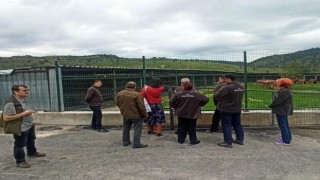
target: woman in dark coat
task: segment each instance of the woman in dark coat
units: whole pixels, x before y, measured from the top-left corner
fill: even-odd
[[[286,78],[282,78],[277,80],[276,81],[276,85],[281,88],[280,89],[277,93],[273,101],[268,107],[272,108],[272,113],[276,115],[277,120],[281,133],[281,137],[276,138],[275,144],[282,145],[290,145],[292,137],[291,136],[291,132],[288,121],[288,115],[292,115],[293,113],[292,95],[290,87],[292,85],[292,81],[290,79]]]

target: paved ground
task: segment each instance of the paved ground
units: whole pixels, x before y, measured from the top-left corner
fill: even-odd
[[[134,149],[130,147],[123,147],[121,141],[121,129],[113,129],[108,133],[101,133],[80,127],[69,127],[58,130],[54,128],[44,128],[45,131],[38,131],[37,148],[42,152],[46,152],[48,157],[40,158],[27,158],[32,167],[28,169],[21,169],[16,167],[12,154],[13,138],[0,132],[0,180],[43,179],[49,180],[54,179],[105,179],[109,180],[118,179],[154,179],[169,180],[238,179],[285,179],[289,180],[300,179],[320,179],[320,129],[293,129],[293,141],[291,146],[281,146],[272,144],[277,134],[279,130],[259,130],[245,129],[245,146],[235,145],[233,149],[225,149],[216,145],[222,138],[222,133],[207,134],[203,132],[198,132],[198,137],[202,142],[197,145],[190,146],[187,140],[185,145],[176,144],[176,137],[172,131],[167,130],[161,138],[153,135],[147,135],[144,129],[142,143],[150,144],[148,148],[140,149]]]

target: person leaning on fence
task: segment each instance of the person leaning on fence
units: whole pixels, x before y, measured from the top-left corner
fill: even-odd
[[[101,94],[99,89],[102,85],[102,82],[99,80],[94,80],[93,84],[87,91],[86,97],[85,98],[85,102],[88,103],[89,107],[93,112],[92,116],[91,127],[93,130],[97,130],[99,132],[108,132],[108,130],[103,127],[102,124],[102,114],[101,107],[103,103],[103,99],[102,94]]]
[[[142,133],[144,119],[147,119],[148,116],[146,110],[144,103],[143,97],[140,93],[136,91],[136,83],[132,81],[130,81],[126,84],[126,88],[118,93],[117,94],[117,99],[116,103],[120,110],[121,114],[123,117],[123,137],[122,135],[123,146],[127,146],[131,144],[130,137],[130,132],[132,123],[134,127],[133,148],[144,148],[148,146],[148,145],[141,144],[140,140]]]
[[[173,93],[174,94],[175,94],[184,90],[183,84],[189,82],[191,82],[189,78],[182,78],[180,81],[180,86],[176,87]],[[176,134],[178,134],[178,131],[173,132]],[[195,89],[194,85],[192,90],[196,90]],[[174,111],[172,112],[175,113],[173,108],[170,108]]]
[[[269,107],[272,108],[272,113],[276,115],[277,121],[281,132],[281,136],[277,138],[276,139],[275,144],[282,145],[290,145],[292,137],[291,136],[291,132],[288,121],[288,115],[292,115],[293,113],[292,95],[290,87],[293,83],[290,79],[286,78],[281,78],[277,80],[276,81],[276,85],[280,88],[277,93]]]
[[[210,129],[205,131],[207,133],[218,132],[219,130],[219,125],[221,116],[220,118],[220,112],[217,108],[216,106],[216,108],[214,112],[212,117],[212,121]],[[218,83],[219,84],[215,87],[214,92],[214,94],[222,87],[225,85],[226,85],[225,78],[222,74],[219,78]],[[213,98],[214,102],[214,104],[217,106],[218,104],[219,102],[214,100]]]
[[[220,146],[228,148],[232,148],[232,143],[243,145],[244,138],[244,134],[243,129],[241,125],[241,120],[242,100],[245,89],[239,82],[235,81],[236,77],[232,74],[226,74],[225,76],[226,80],[226,84],[216,92],[214,96],[214,100],[218,102],[218,106],[217,108],[221,113],[221,120],[224,137],[224,141],[217,144]],[[235,140],[232,139],[232,128],[234,129],[236,136]]]
[[[25,156],[24,147],[26,146],[27,151],[27,155],[31,157],[43,157],[47,155],[44,153],[38,152],[35,146],[35,142],[36,136],[35,131],[35,127],[33,123],[34,117],[35,119],[34,111],[30,109],[27,104],[26,99],[28,97],[29,93],[27,86],[23,85],[12,85],[12,95],[6,100],[0,124],[4,127],[4,132],[8,134],[13,134],[14,140],[14,156],[16,160],[17,166],[21,168],[28,168],[32,166],[26,161]]]
[[[184,90],[177,93],[172,96],[169,102],[170,106],[171,107],[175,109],[175,112],[178,118],[178,143],[183,144],[188,133],[189,137],[190,143],[192,145],[198,144],[201,142],[197,139],[196,132],[196,123],[199,116],[201,112],[201,106],[203,106],[208,103],[209,99],[204,95],[200,93],[193,90],[193,86],[191,82],[187,82],[183,83]]]
[[[162,104],[161,94],[163,93],[164,89],[165,88],[161,85],[161,81],[159,78],[153,77],[150,82],[148,86],[144,86],[141,91],[142,96],[146,99],[151,109],[151,112],[148,112],[148,117],[146,125],[147,127],[148,134],[153,134],[154,132],[153,131],[155,127],[157,136],[162,136],[162,127],[166,121],[164,112]]]

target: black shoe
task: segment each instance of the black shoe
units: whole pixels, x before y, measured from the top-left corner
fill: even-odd
[[[233,143],[241,145],[244,145],[243,141],[239,140],[233,140]]]
[[[132,143],[131,142],[130,142],[123,143],[123,146],[128,146]]]
[[[219,146],[227,148],[231,148],[234,147],[230,144],[225,143],[227,142],[220,142],[222,143],[218,143],[218,147]]]
[[[180,141],[178,140],[179,145],[180,144],[184,144],[184,141]]]
[[[190,143],[190,145],[195,145],[200,143],[200,140],[196,140],[196,141]]]
[[[102,128],[97,130],[99,132],[109,132],[109,130]]]
[[[147,145],[140,144],[140,145],[133,146],[134,149],[139,148],[144,148],[149,146]]]
[[[178,133],[178,131],[176,131],[173,133],[177,135]]]

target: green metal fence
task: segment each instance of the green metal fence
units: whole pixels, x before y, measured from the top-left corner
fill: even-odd
[[[115,106],[115,99],[116,93],[124,89],[125,85],[128,81],[133,81],[137,82],[138,90],[154,76],[161,78],[162,82],[166,89],[163,95],[163,101],[164,107],[168,110],[169,93],[180,84],[180,79],[186,77],[190,78],[198,90],[207,95],[212,100],[202,109],[205,111],[211,111],[215,108],[212,101],[213,91],[219,76],[226,73],[234,73],[239,81],[245,86],[246,90],[245,96],[243,102],[243,111],[270,111],[267,106],[272,100],[273,96],[276,91],[273,81],[281,76],[289,77],[296,82],[293,86],[294,104],[295,111],[306,111],[306,116],[301,121],[302,123],[309,118],[308,113],[319,112],[320,106],[319,100],[320,98],[320,63],[318,55],[314,55],[313,51],[306,52],[244,52],[179,55],[163,57],[137,57],[125,58],[112,55],[72,56],[59,56],[37,57],[24,56],[20,57],[0,58],[1,63],[0,74],[1,91],[1,106],[3,103],[4,97],[10,95],[10,86],[13,84],[25,84],[34,88],[38,93],[31,92],[30,99],[38,98],[39,94],[37,88],[39,83],[44,82],[41,86],[46,93],[40,95],[44,98],[51,97],[45,110],[40,108],[45,107],[35,104],[39,101],[34,101],[34,105],[38,110],[57,111],[89,110],[84,102],[84,98],[87,89],[91,86],[94,79],[102,80],[103,86],[101,90],[105,103],[105,107]],[[41,74],[32,74],[35,68],[42,68],[41,80],[33,80]],[[3,73],[5,69],[16,69],[9,74]],[[317,119],[313,119],[311,124],[320,124]],[[26,68],[30,66],[34,68]]]

